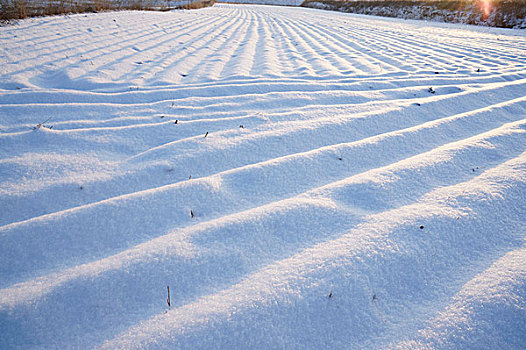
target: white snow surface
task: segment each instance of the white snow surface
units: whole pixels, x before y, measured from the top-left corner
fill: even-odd
[[[274,5],[285,6],[299,6],[305,1],[303,0],[227,0],[223,2],[231,3],[252,4]]]
[[[524,349],[526,345],[526,37],[523,32],[368,17],[300,8],[222,4],[195,11],[151,12],[114,12],[29,19],[0,28],[0,349],[393,349]],[[166,303],[169,285],[171,306]]]

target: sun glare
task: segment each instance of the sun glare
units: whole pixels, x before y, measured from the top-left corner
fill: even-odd
[[[481,4],[481,8],[483,12],[485,17],[488,17],[491,11],[492,5],[491,0],[482,0],[480,4]]]

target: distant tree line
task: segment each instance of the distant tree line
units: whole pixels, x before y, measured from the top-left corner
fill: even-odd
[[[354,1],[338,0],[307,0],[300,6],[360,14],[409,19],[419,19],[453,23],[460,23],[510,28],[526,28],[526,0],[358,0]]]
[[[69,13],[96,12],[111,10],[167,10],[179,8],[193,9],[212,5],[215,0],[0,0],[0,20],[6,20],[19,19],[29,17],[47,15],[53,15]]]

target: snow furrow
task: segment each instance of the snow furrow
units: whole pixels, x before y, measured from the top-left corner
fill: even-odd
[[[463,348],[467,347],[524,348],[526,202],[526,35],[520,31],[376,18],[302,8],[217,4],[207,9],[160,12],[125,11],[35,18],[0,27],[0,329],[0,349],[59,348],[147,349],[246,348]]]
[[[440,174],[462,172],[464,180],[475,176],[483,169],[477,169],[477,174],[462,169],[464,162],[475,157],[492,159],[494,154],[506,154],[510,135],[520,136],[525,131],[523,122],[507,126],[479,137],[445,146],[413,158],[382,168],[369,171],[289,199],[208,222],[204,222],[169,234],[110,257],[22,283],[1,291],[0,296],[2,307],[14,308],[22,312],[46,294],[52,294],[39,303],[43,310],[58,294],[63,297],[66,290],[56,292],[52,291],[66,284],[71,291],[87,288],[87,283],[98,290],[119,290],[119,286],[130,283],[130,278],[135,279],[133,290],[124,289],[118,292],[122,299],[133,299],[133,295],[140,290],[154,298],[157,292],[148,290],[154,284],[161,290],[163,283],[171,283],[151,277],[145,280],[143,276],[155,276],[155,270],[167,269],[174,275],[201,275],[206,282],[214,278],[216,285],[227,285],[242,279],[237,276],[251,266],[257,266],[277,258],[284,258],[323,239],[337,236],[348,227],[356,226],[374,214],[369,207],[363,207],[359,197],[375,194],[377,209],[394,210],[384,204],[408,205],[434,187],[437,182],[448,184]],[[147,309],[149,299],[122,306],[117,313],[96,317],[97,325],[102,328],[123,312],[128,313],[141,307]],[[207,285],[195,284],[192,290],[183,290],[174,285],[173,290],[179,296],[176,306],[185,300],[191,301],[198,295],[208,292]],[[417,172],[427,183],[422,180],[418,186],[409,188],[405,173]],[[67,306],[73,315],[75,310],[89,308],[97,299],[90,299]],[[221,260],[212,259],[215,265],[220,261],[224,272],[215,270],[205,257],[211,254],[216,255],[218,251],[223,251]],[[333,221],[332,229],[338,229],[335,233],[315,224],[325,217]],[[288,236],[283,240],[273,231],[277,229],[287,229]],[[404,193],[404,198],[391,198],[393,193]],[[455,198],[448,198],[447,204],[455,204]],[[245,251],[242,259],[234,252]],[[238,226],[244,227],[242,231],[234,230]],[[181,295],[195,296],[188,299]],[[289,224],[284,226],[284,217]],[[257,225],[252,225],[257,217]],[[76,321],[68,320],[68,325]],[[101,330],[94,326],[97,333]],[[458,176],[450,179],[456,181]],[[483,167],[487,170],[491,165]],[[265,257],[271,251],[271,256]]]
[[[390,344],[388,348],[432,348],[449,343],[454,339],[459,346],[466,347],[494,348],[504,346],[509,349],[520,349],[524,343],[524,328],[526,324],[525,304],[526,278],[526,250],[524,246],[516,249],[512,249],[494,262],[491,266],[465,283],[460,289],[437,314],[437,316],[427,321],[425,326],[415,335],[413,340],[404,340],[397,344]]]
[[[311,188],[304,192],[282,201],[299,205],[305,202],[319,207],[336,202],[350,215],[358,217],[372,214],[377,210],[385,210],[401,205],[407,205],[417,198],[432,190],[436,183],[446,184],[450,181],[455,181],[470,178],[496,165],[495,160],[510,157],[523,151],[519,148],[514,150],[510,149],[510,144],[514,138],[525,139],[526,120],[514,123],[507,124],[499,128],[474,137],[435,148],[431,151],[385,166],[365,171],[317,188]],[[222,191],[208,200],[212,201],[223,196],[234,200],[240,206],[231,208],[231,213],[216,219],[188,226],[185,230],[191,232],[198,231],[207,232],[212,227],[234,224],[249,225],[254,215],[261,217],[278,210],[280,216],[294,216],[287,212],[296,206],[282,204],[281,201],[269,203],[259,203],[260,207],[245,210],[244,205],[255,195],[238,187],[248,175],[254,177],[253,169],[238,169],[206,179],[192,181],[193,187],[212,182],[221,183]],[[159,192],[171,190],[170,197],[185,197],[180,186],[171,188],[159,188],[118,198],[64,212],[47,215],[38,220],[38,225],[44,225],[46,220],[53,220],[52,225],[56,230],[58,226],[57,221],[64,220],[69,216],[76,215],[70,220],[80,222],[84,219],[77,212],[87,217],[83,211],[90,210],[96,205],[105,205],[117,206],[115,202],[129,202],[124,207],[133,207],[129,200],[145,201],[150,195],[159,199]],[[186,237],[186,233],[172,228],[173,233],[160,237],[154,245],[158,251],[138,247],[131,250],[150,258],[151,254],[166,254],[172,237]],[[416,186],[409,187],[408,176],[403,175],[416,172],[424,179]],[[480,162],[475,169],[465,169],[466,162],[476,157]],[[137,254],[125,252],[117,255],[137,261]],[[48,278],[50,284],[60,285],[63,278]],[[365,195],[374,199],[369,205],[360,198]],[[24,297],[19,296],[6,305],[24,301]],[[449,180],[440,174],[455,174]],[[152,217],[153,212],[144,213],[141,217]],[[44,288],[45,284],[37,277],[37,284]],[[87,265],[103,267],[98,261]],[[17,289],[29,291],[33,289],[14,286]],[[264,189],[272,187],[269,183],[261,185]],[[275,178],[277,174],[265,177],[270,179]],[[31,220],[21,225],[30,224],[35,220]],[[173,242],[179,242],[182,238],[178,238]],[[110,257],[109,261],[119,260]],[[18,236],[11,231],[9,235]],[[318,198],[326,199],[316,202]],[[150,246],[149,242],[142,246]],[[287,197],[282,192],[281,197]],[[168,210],[175,213],[173,208]],[[196,214],[202,213],[196,210]]]
[[[103,348],[160,348],[174,342],[184,349],[191,344],[204,347],[213,345],[228,346],[230,338],[218,344],[221,339],[202,335],[225,331],[240,332],[247,341],[263,341],[258,334],[262,331],[253,326],[253,318],[262,310],[274,315],[273,322],[278,327],[264,328],[267,333],[264,346],[282,345],[293,346],[298,338],[289,335],[300,328],[304,322],[310,325],[313,320],[308,316],[317,318],[312,327],[320,326],[329,332],[321,340],[304,334],[300,341],[309,341],[309,347],[320,346],[333,337],[340,344],[361,342],[360,332],[340,332],[347,327],[361,331],[368,330],[381,342],[381,332],[391,332],[396,325],[395,319],[404,319],[399,313],[406,305],[414,307],[418,301],[430,299],[433,293],[427,277],[441,261],[442,250],[455,251],[445,269],[441,266],[442,272],[452,273],[469,259],[483,259],[487,246],[506,246],[520,244],[521,239],[508,231],[498,230],[499,235],[490,242],[479,241],[476,235],[464,235],[463,239],[470,241],[470,251],[452,246],[441,246],[433,243],[437,238],[452,235],[444,227],[460,218],[464,221],[454,232],[461,232],[463,227],[473,223],[472,217],[487,215],[498,222],[494,208],[507,206],[506,196],[524,195],[526,158],[524,154],[504,164],[473,180],[431,192],[414,204],[370,217],[370,220],[338,238],[312,247],[291,257],[267,266],[227,289],[199,299],[194,302],[157,315],[104,344]],[[323,314],[299,316],[288,314],[289,309],[303,305],[321,311],[312,304],[325,304]],[[339,303],[348,319],[342,325],[326,325]],[[412,276],[400,276],[396,267],[411,264],[419,258],[428,260],[415,266]],[[423,236],[417,230],[417,220],[431,226],[432,233]],[[472,201],[484,203],[478,211],[466,211],[465,204]],[[399,300],[395,298],[408,293],[416,294],[413,300]],[[331,287],[331,279],[338,277],[341,284]],[[444,203],[442,207],[432,207],[428,201]],[[394,283],[397,279],[412,281],[407,285]],[[363,306],[352,303],[348,298],[359,299]],[[373,278],[369,277],[372,270],[376,272]],[[491,186],[491,192],[482,189]],[[498,185],[505,179],[506,185]],[[395,306],[397,301],[403,306]],[[448,205],[450,199],[454,204]]]
[[[236,123],[231,131],[232,120],[225,122],[225,131],[212,133],[206,138],[201,134],[183,138],[183,132],[177,131],[181,140],[169,142],[151,149],[132,159],[132,164],[160,159],[174,159],[171,161],[155,162],[151,165],[132,172],[124,163],[121,173],[127,173],[128,179],[145,179],[150,185],[153,181],[159,185],[172,183],[174,178],[182,180],[191,175],[195,178],[211,175],[228,170],[220,160],[228,153],[244,153],[229,167],[238,168],[253,163],[257,166],[276,163],[276,157],[280,158],[279,163],[288,163],[291,170],[296,168],[290,164],[302,164],[304,159],[326,159],[330,165],[320,162],[318,166],[310,167],[310,172],[305,173],[305,184],[310,183],[309,176],[324,170],[334,169],[335,173],[345,171],[340,176],[351,171],[357,171],[363,162],[361,154],[369,154],[375,150],[386,150],[401,140],[406,139],[407,148],[397,149],[398,155],[386,153],[385,161],[392,161],[408,152],[420,152],[424,149],[441,144],[447,140],[441,133],[450,129],[450,143],[458,134],[465,138],[475,132],[480,132],[504,122],[514,120],[514,110],[519,111],[524,107],[524,97],[508,103],[501,103],[470,112],[451,117],[433,118],[426,124],[422,124],[423,120],[419,115],[413,116],[406,122],[402,119],[398,109],[386,111],[382,114],[376,113],[376,109],[358,115],[344,115],[337,117],[337,124],[332,116],[311,120],[285,121],[281,123],[272,123],[272,130],[264,123],[253,130],[240,129]],[[149,129],[159,137],[158,124],[142,125],[134,140],[151,137],[145,132]],[[259,154],[257,150],[258,143],[276,143],[274,153]],[[130,134],[128,127],[117,133],[115,128],[110,128],[106,131],[99,129],[100,133],[110,133],[114,137],[118,135],[123,138]],[[427,144],[410,144],[405,135],[409,135],[411,140],[417,140],[426,134]],[[166,137],[172,137],[174,128],[179,127],[162,123],[162,127],[166,130]],[[496,110],[506,110],[506,119],[498,120],[492,115]],[[472,129],[469,119],[485,122],[477,127],[482,129]],[[290,190],[295,190],[303,182],[299,176]],[[279,166],[275,174],[276,179],[286,176]],[[20,210],[13,204],[13,212],[4,214],[12,217]],[[352,151],[368,144],[375,145],[362,151]],[[317,144],[311,141],[310,137],[315,132],[318,136]],[[290,141],[277,143],[285,134]],[[339,158],[345,159],[341,164],[330,161]],[[153,173],[160,174],[158,179],[150,178]],[[186,169],[183,173],[179,171],[173,172],[169,169]],[[344,164],[352,164],[353,168],[345,169]],[[396,129],[402,125],[406,126],[406,130]],[[357,152],[349,158],[344,154]],[[74,136],[65,134],[66,140]],[[459,134],[464,129],[468,134]],[[186,129],[182,121],[180,128]],[[120,174],[114,181],[120,181]],[[294,150],[298,155],[291,155]],[[228,143],[222,142],[228,138]],[[380,165],[376,163],[370,167]]]

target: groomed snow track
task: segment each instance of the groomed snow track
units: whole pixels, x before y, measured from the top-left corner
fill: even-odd
[[[0,349],[66,349],[81,348],[126,349],[224,349],[489,348],[524,349],[526,341],[526,39],[523,32],[363,17],[308,9],[224,4],[196,11],[152,12],[119,12],[31,19],[0,30]],[[168,284],[171,292],[171,308],[166,303]]]

